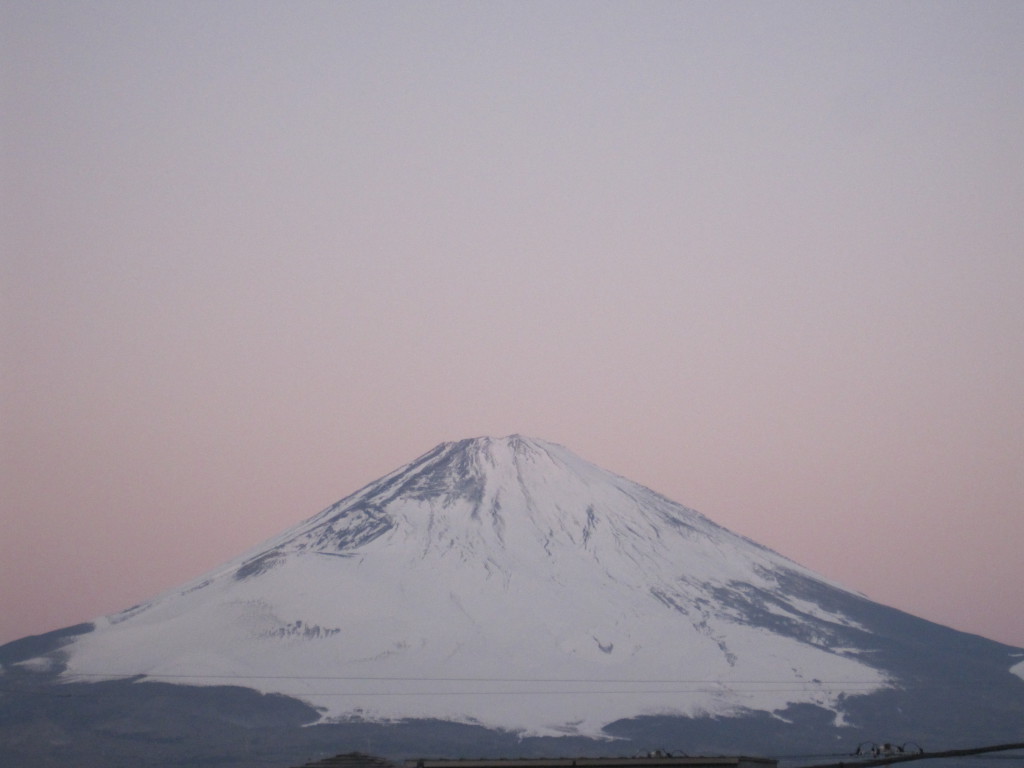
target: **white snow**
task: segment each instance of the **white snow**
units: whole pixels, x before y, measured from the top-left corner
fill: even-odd
[[[1024,679],[1024,661],[1016,664],[1010,668],[1010,672]]]
[[[771,710],[793,702],[813,702],[832,708],[840,692],[866,692],[886,684],[884,675],[848,652],[831,652],[744,622],[733,606],[722,604],[715,591],[743,584],[778,594],[773,574],[794,573],[828,583],[787,560],[638,485],[597,468],[556,445],[514,436],[445,445],[209,574],[125,613],[97,622],[97,629],[66,646],[69,680],[131,675],[196,685],[232,684],[295,696],[323,709],[325,718],[444,718],[540,733],[595,733],[610,721],[643,713],[726,714],[742,707]],[[781,604],[764,607],[795,622],[806,614],[828,623],[851,626],[853,622],[814,603],[779,594]],[[275,548],[281,552],[265,570],[238,580],[239,569]]]

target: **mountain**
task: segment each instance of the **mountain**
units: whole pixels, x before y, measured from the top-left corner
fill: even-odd
[[[253,716],[253,708],[288,708],[290,726],[319,724],[308,732],[388,733],[419,726],[419,743],[439,729],[473,736],[481,752],[506,742],[480,734],[513,734],[522,752],[524,740],[574,737],[563,744],[599,744],[591,739],[690,739],[717,749],[743,743],[767,751],[784,742],[817,745],[874,739],[941,737],[1021,740],[1024,730],[1024,651],[936,625],[868,600],[636,483],[604,471],[558,445],[513,435],[446,443],[202,578],[110,617],[1,647],[2,678],[11,690],[68,691],[136,707],[148,694],[183,701],[175,715],[215,696],[230,698],[213,709],[242,721],[275,721],[272,714]],[[114,732],[147,739],[153,731],[114,711]],[[0,713],[20,712],[17,694],[0,698]]]

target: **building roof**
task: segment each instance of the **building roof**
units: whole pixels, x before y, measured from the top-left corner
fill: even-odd
[[[653,753],[643,756],[629,757],[492,759],[418,759],[405,761],[405,768],[775,768],[777,761],[769,758],[741,756],[677,756],[660,753]],[[351,752],[305,764],[302,768],[395,768],[395,764],[385,759],[357,752]]]
[[[301,768],[395,768],[395,764],[383,758],[357,752],[351,752],[337,755],[317,761],[304,764]]]
[[[561,758],[497,759],[476,760],[426,759],[405,761],[406,768],[770,768],[777,765],[777,761],[768,758],[741,756],[678,756],[659,754],[637,757]]]

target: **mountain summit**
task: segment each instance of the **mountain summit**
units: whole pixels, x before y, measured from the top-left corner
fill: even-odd
[[[765,712],[785,722],[812,712],[817,728],[861,728],[879,712],[932,711],[936,686],[960,679],[960,701],[971,698],[962,681],[985,686],[989,710],[994,681],[1022,708],[1024,685],[1009,669],[1022,660],[1019,650],[947,629],[874,603],[640,485],[598,468],[558,445],[519,436],[447,442],[206,576],[175,590],[63,636],[57,648],[24,662],[34,669],[52,668],[64,684],[118,678],[196,686],[238,686],[295,698],[316,707],[322,722],[446,720],[535,734],[607,735],[609,724],[640,718],[730,718]]]

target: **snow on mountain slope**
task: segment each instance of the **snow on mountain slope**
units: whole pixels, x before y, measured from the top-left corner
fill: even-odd
[[[840,640],[857,623],[812,595],[840,589],[817,575],[642,486],[602,470],[555,444],[515,436],[446,443],[201,579],[104,620],[63,648],[67,680],[126,675],[198,685],[232,684],[295,696],[321,708],[325,718],[444,718],[540,733],[597,733],[603,724],[639,714],[727,713],[743,708],[770,710],[801,701],[836,709],[839,695],[884,687],[887,676]],[[794,583],[815,585],[800,595],[786,587]]]
[[[1024,660],[1011,667],[1010,671],[1022,679],[1024,679]]]

